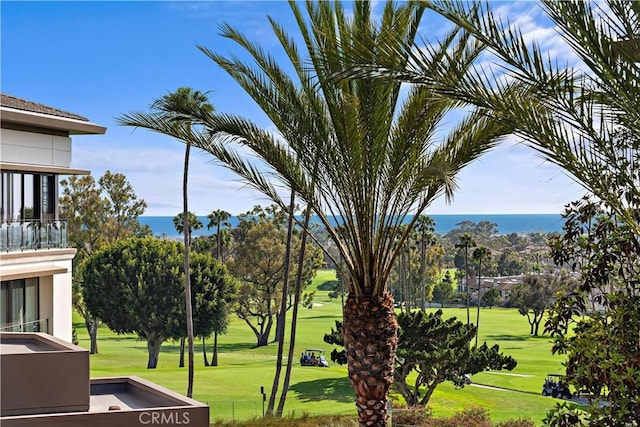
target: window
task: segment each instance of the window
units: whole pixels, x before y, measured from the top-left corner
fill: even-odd
[[[55,205],[56,187],[55,189],[54,175],[41,175],[41,189],[40,193],[41,197],[41,213],[43,218],[53,218]]]
[[[39,287],[38,278],[31,278],[7,281],[2,281],[0,285],[0,330],[11,332],[31,332],[39,330],[39,325],[37,321],[39,316]]]
[[[55,218],[55,204],[57,195],[56,180],[57,176],[52,174],[37,174],[13,172],[2,172],[0,177],[1,183],[0,188],[2,192],[0,199],[0,219],[7,222],[31,220],[50,220]]]

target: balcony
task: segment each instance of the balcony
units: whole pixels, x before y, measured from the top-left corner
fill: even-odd
[[[43,220],[38,221],[13,221],[0,223],[0,251],[5,252],[11,252],[29,250],[64,248],[68,247],[68,230],[66,221],[53,220],[49,221]]]

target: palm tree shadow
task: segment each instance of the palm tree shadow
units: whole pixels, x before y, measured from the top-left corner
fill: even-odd
[[[290,386],[290,390],[296,393],[301,401],[306,402],[323,400],[334,400],[332,401],[347,403],[355,401],[355,395],[347,377],[343,378],[333,378],[321,379],[296,383]]]

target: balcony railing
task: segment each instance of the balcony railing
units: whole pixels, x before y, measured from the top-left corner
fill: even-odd
[[[28,250],[60,248],[66,248],[68,245],[68,230],[66,221],[13,221],[0,223],[0,251],[6,252]]]
[[[0,332],[40,332],[49,333],[49,324],[48,319],[40,319],[38,320],[23,323],[3,324],[0,325]]]

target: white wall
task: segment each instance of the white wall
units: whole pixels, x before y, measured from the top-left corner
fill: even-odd
[[[10,129],[0,129],[0,140],[2,143],[0,154],[2,162],[39,165],[63,167],[69,167],[71,163],[71,138],[67,137],[12,130]]]
[[[70,272],[65,274],[57,274],[53,276],[53,321],[50,325],[51,334],[68,342],[72,342],[72,274]],[[71,271],[71,263],[69,263],[69,271]]]
[[[39,319],[48,319],[49,325],[48,333],[53,334],[52,328],[53,310],[54,309],[53,302],[53,276],[44,276],[39,278]]]

